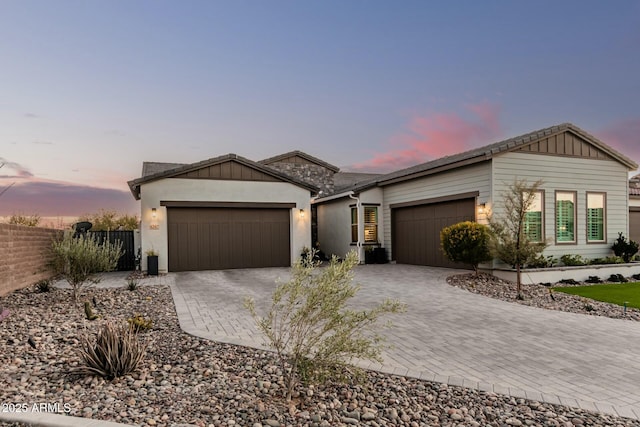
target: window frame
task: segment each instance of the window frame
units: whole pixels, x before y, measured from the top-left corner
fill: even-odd
[[[571,190],[555,190],[554,207],[554,216],[555,238],[555,243],[558,245],[576,245],[578,242],[578,226],[577,217],[578,195],[577,191]],[[569,241],[562,241],[558,239],[558,196],[561,194],[569,194],[573,196],[573,240]]]
[[[355,245],[358,241],[358,211],[357,207],[350,207],[351,223],[351,243]],[[355,235],[355,240],[354,241],[354,237]],[[355,230],[355,234],[354,233]]]
[[[375,244],[379,242],[378,235],[378,206],[369,206],[363,205],[363,210],[364,220],[363,224],[364,238],[363,244]],[[375,222],[366,222],[367,216],[367,209],[373,209],[375,217]],[[372,225],[374,228],[375,238],[372,240],[367,240],[367,226],[371,227]]]
[[[607,192],[591,191],[586,191],[585,210],[585,236],[587,244],[607,244]],[[589,195],[597,195],[602,196],[603,211],[602,220],[602,240],[590,240],[589,235],[589,227],[590,223],[589,218]]]
[[[540,203],[541,223],[540,228],[541,228],[540,232],[541,240],[534,241],[530,240],[531,242],[536,243],[542,243],[546,241],[546,232],[545,228],[546,224],[545,207],[545,190],[541,189],[534,191],[530,191],[533,193],[540,193]],[[524,225],[522,226],[526,226],[526,219]],[[529,210],[524,214],[529,213]]]

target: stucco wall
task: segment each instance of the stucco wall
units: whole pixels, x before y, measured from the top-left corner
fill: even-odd
[[[29,286],[52,275],[51,271],[46,267],[51,258],[50,250],[53,239],[60,234],[60,230],[5,224],[0,224],[0,295]]]
[[[199,201],[277,203],[296,203],[296,208],[292,209],[291,222],[291,259],[293,263],[305,247],[311,247],[310,223],[311,219],[309,191],[291,184],[282,182],[262,182],[168,178],[143,184],[140,191],[141,197],[141,213],[142,263],[142,269],[146,271],[146,251],[153,249],[159,253],[159,272],[167,272],[168,268],[167,212],[165,207],[159,205],[161,201]],[[156,219],[152,218],[152,208],[157,208]],[[302,218],[298,213],[303,208],[306,214]]]
[[[493,199],[490,204],[493,215],[502,215],[501,194],[506,191],[516,178],[534,182],[539,179],[543,179],[544,201],[544,222],[545,236],[550,244],[543,254],[558,257],[565,254],[578,254],[587,258],[594,258],[612,255],[610,247],[620,231],[628,236],[628,170],[621,164],[615,161],[521,153],[504,153],[493,158]],[[576,244],[555,244],[555,194],[556,190],[577,191],[577,202]],[[606,229],[607,241],[603,243],[586,243],[586,192],[606,192]]]
[[[318,204],[318,227],[320,247],[328,256],[334,254],[343,258],[350,250],[358,250],[361,260],[364,261],[364,246],[357,247],[351,240],[351,207],[357,205],[357,201],[346,195],[341,198]],[[358,198],[362,205],[378,205],[378,239],[382,243],[385,228],[383,218],[383,192],[381,188],[372,188],[354,196]],[[360,209],[358,223],[364,225],[364,209]],[[359,227],[360,242],[364,242],[364,227]]]

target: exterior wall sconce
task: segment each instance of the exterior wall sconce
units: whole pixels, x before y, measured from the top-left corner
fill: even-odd
[[[152,218],[155,219],[156,219],[157,215],[157,210],[156,208],[152,208],[151,210],[152,214]]]
[[[484,214],[486,210],[486,203],[480,203],[478,206],[478,213],[480,214]]]
[[[305,214],[305,213],[304,209],[299,209],[299,216],[300,218],[304,218]]]

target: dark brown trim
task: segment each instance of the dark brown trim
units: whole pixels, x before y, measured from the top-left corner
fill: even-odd
[[[378,207],[382,205],[379,203],[362,203],[359,205],[364,206],[366,206],[369,207],[371,206]],[[357,204],[353,203],[355,204],[351,204],[348,206],[352,208],[357,206]]]
[[[638,212],[640,212],[640,206],[630,206],[629,209],[629,211]]]
[[[479,195],[479,191],[475,191],[473,192],[463,193],[427,199],[423,199],[407,202],[392,204],[389,206],[391,210],[392,209],[422,205],[443,202],[465,199],[472,198],[477,198]]]
[[[274,209],[289,209],[296,208],[296,203],[272,203],[250,202],[229,202],[207,201],[160,201],[160,206],[171,207],[195,207],[218,208],[251,208]]]

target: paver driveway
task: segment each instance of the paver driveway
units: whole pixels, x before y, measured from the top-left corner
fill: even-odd
[[[640,418],[640,322],[574,314],[533,308],[492,299],[449,286],[444,278],[459,271],[426,267],[390,264],[357,266],[355,280],[363,286],[356,298],[358,305],[372,304],[386,297],[399,299],[408,305],[408,312],[394,318],[395,327],[388,332],[388,341],[395,347],[386,353],[384,366],[364,365],[374,369],[527,398]],[[182,328],[192,334],[224,342],[260,347],[263,341],[242,304],[245,296],[253,296],[259,309],[267,306],[277,278],[286,279],[289,270],[277,268],[177,273],[173,278],[172,290]]]

